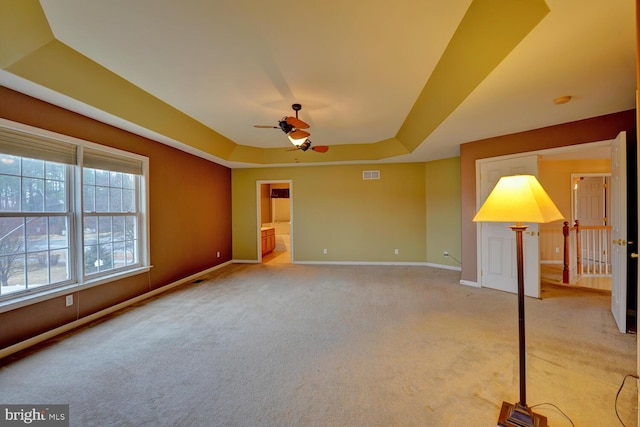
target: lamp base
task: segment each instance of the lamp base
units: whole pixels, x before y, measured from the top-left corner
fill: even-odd
[[[533,413],[530,408],[519,403],[511,404],[507,402],[503,402],[498,421],[498,426],[505,427],[547,427],[547,417]]]

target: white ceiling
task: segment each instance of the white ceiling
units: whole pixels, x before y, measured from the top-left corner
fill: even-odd
[[[135,0],[39,0],[56,38],[74,49],[238,144],[265,148],[288,147],[282,131],[253,128],[254,124],[274,125],[284,116],[293,114],[291,103],[303,104],[299,117],[311,125],[312,139],[315,145],[367,144],[395,137],[464,15],[472,0],[370,0],[365,3],[339,0],[273,1],[239,0]],[[633,0],[546,0],[550,12],[503,61],[421,145],[410,154],[392,158],[383,161],[426,161],[458,155],[460,143],[602,115],[634,108],[636,88],[635,4]],[[43,90],[40,97],[96,118],[106,119],[98,111]],[[0,82],[26,92],[26,83],[6,78]],[[553,98],[571,94],[572,102],[555,106]]]

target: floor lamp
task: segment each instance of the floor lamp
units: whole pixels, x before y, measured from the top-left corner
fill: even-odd
[[[516,222],[510,228],[515,232],[516,242],[517,270],[519,350],[519,366],[520,400],[514,404],[503,402],[497,425],[504,427],[547,427],[547,418],[541,415],[533,413],[526,402],[525,329],[523,251],[523,232],[528,227],[522,222],[545,223],[562,219],[563,216],[534,176],[530,175],[502,176],[474,218],[473,222]]]

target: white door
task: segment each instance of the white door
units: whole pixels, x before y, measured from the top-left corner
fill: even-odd
[[[604,195],[605,177],[603,176],[582,177],[578,180],[576,192],[577,196],[577,214],[576,219],[580,219],[580,225],[585,226],[600,226],[605,225],[605,199]]]
[[[612,266],[612,276],[611,311],[618,327],[621,332],[626,333],[627,289],[626,279],[627,265],[627,213],[626,198],[627,194],[626,177],[626,132],[621,132],[611,145],[611,229],[612,246],[611,250]]]
[[[580,226],[601,226],[606,225],[605,212],[605,176],[580,177],[577,183],[576,195],[577,201],[577,210],[576,217],[580,222]],[[602,253],[603,249],[610,253],[609,247],[603,248],[598,244],[587,244],[582,250],[582,263],[594,266],[602,261]],[[587,243],[583,239],[583,243]]]
[[[480,245],[479,252],[480,263],[479,282],[480,286],[510,292],[517,293],[517,274],[515,232],[509,229],[510,223],[501,223],[485,222],[479,224]],[[480,207],[496,184],[500,177],[519,174],[527,174],[537,176],[538,168],[538,159],[536,155],[484,162],[480,163],[480,176],[478,182],[480,182],[479,195],[476,206]],[[540,294],[540,280],[538,224],[529,224],[523,235],[525,295],[538,298]]]

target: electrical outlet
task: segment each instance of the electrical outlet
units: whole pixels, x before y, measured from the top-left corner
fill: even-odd
[[[448,257],[449,255],[448,251],[444,251],[443,254],[444,257]]]
[[[560,248],[558,247],[555,248],[555,253],[559,253],[560,252]]]
[[[219,259],[220,255],[220,251],[217,251],[217,256]]]
[[[327,250],[325,247],[323,250],[323,254],[327,254]]]
[[[65,299],[65,303],[67,307],[72,306],[73,304],[73,295],[67,295]]]
[[[394,252],[395,255],[398,255],[399,253],[399,249],[395,249]]]

